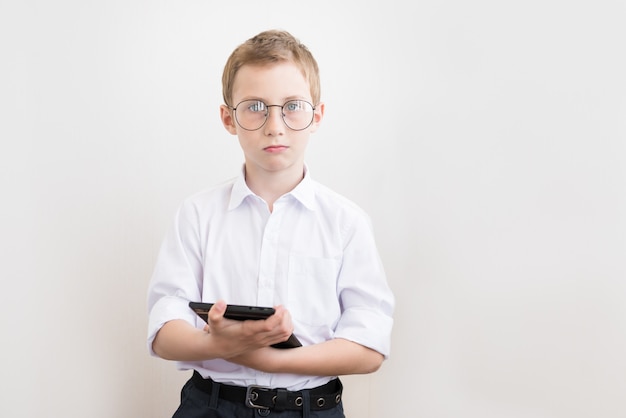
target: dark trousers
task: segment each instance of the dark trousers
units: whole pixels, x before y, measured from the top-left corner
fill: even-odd
[[[184,386],[181,392],[181,404],[173,416],[173,418],[257,418],[261,417],[282,418],[345,418],[343,411],[343,406],[341,402],[335,407],[331,409],[320,411],[312,411],[308,408],[309,400],[305,395],[304,403],[302,411],[284,411],[262,410],[249,408],[242,402],[232,402],[214,397],[200,390],[194,384],[190,379]]]

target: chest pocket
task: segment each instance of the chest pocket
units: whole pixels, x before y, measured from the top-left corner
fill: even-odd
[[[289,259],[288,276],[288,291],[289,309],[295,321],[312,327],[327,327],[329,331],[335,327],[340,315],[340,309],[337,292],[337,278],[339,273],[340,263],[338,259],[310,257],[295,255],[291,255]]]

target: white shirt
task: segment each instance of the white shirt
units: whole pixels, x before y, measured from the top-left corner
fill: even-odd
[[[217,187],[194,195],[183,202],[162,245],[148,291],[149,326],[148,333],[148,347],[153,356],[152,343],[159,329],[169,320],[182,319],[202,329],[205,324],[188,306],[189,301],[214,302],[221,298],[228,304],[267,306],[284,305],[290,312],[295,329],[294,333],[305,346],[336,338],[351,340],[389,356],[394,297],[388,285],[372,232],[369,217],[355,204],[311,179],[307,172],[298,186],[275,202],[271,213],[265,202],[247,187],[243,174]],[[177,362],[178,369],[195,369],[202,375],[219,382],[241,386],[258,385],[296,390],[322,385],[332,378],[326,377],[265,373],[223,360],[218,359],[198,362]]]

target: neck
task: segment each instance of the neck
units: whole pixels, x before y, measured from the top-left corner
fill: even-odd
[[[294,189],[302,180],[304,176],[304,164],[297,164],[286,170],[281,170],[273,172],[255,169],[254,166],[245,164],[245,177],[246,183],[252,192],[261,197],[268,205],[270,211],[272,211],[274,202],[280,197]]]

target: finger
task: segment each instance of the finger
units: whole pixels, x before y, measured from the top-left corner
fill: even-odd
[[[283,320],[286,310],[283,305],[278,305],[274,307],[275,311],[275,313],[269,318],[267,319],[271,319],[277,324],[283,321]]]
[[[293,327],[290,313],[289,312],[284,306],[280,305],[275,307],[276,314],[275,312],[276,317],[279,321],[276,325],[280,324],[280,325],[290,329],[293,329]]]
[[[218,300],[212,307],[208,313],[209,323],[214,322],[219,322],[223,317],[226,310],[226,303],[222,300]]]
[[[290,333],[294,331],[294,327],[292,319],[290,314],[288,310],[285,310],[284,318],[283,323],[287,326],[290,331]]]

